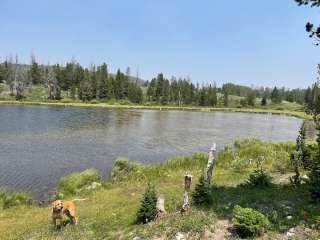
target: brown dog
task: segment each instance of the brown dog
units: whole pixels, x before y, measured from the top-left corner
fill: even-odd
[[[57,220],[60,220],[60,226],[63,226],[64,222],[63,223],[64,215],[65,215],[69,218],[69,222],[72,224],[77,224],[78,219],[76,213],[75,207],[74,200],[70,201],[66,201],[64,202],[61,200],[57,200],[52,203],[52,218],[54,226],[57,227]]]

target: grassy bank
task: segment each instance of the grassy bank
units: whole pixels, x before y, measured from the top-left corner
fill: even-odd
[[[88,103],[81,102],[63,101],[37,101],[27,100],[23,101],[9,100],[0,100],[0,104],[15,105],[41,105],[50,106],[73,107],[99,107],[113,109],[138,109],[161,110],[191,111],[210,112],[218,112],[216,111],[225,112],[242,112],[247,113],[268,114],[283,115],[295,117],[308,120],[312,120],[310,116],[301,111],[297,111],[296,108],[291,108],[284,104],[284,105],[271,106],[268,108],[225,108],[221,107],[217,108],[206,107],[184,106],[186,107],[172,106],[167,106],[145,105],[136,105],[130,104],[126,102],[120,103],[100,103],[95,101]]]
[[[76,173],[61,180],[57,188],[59,197],[66,199],[80,198],[85,197],[86,201],[76,202],[80,218],[79,225],[75,226],[69,226],[59,231],[53,229],[50,217],[50,207],[41,208],[34,206],[21,205],[0,211],[0,227],[1,239],[132,239],[137,236],[143,239],[172,239],[177,232],[189,233],[189,239],[209,239],[215,234],[217,222],[231,219],[233,206],[238,205],[245,207],[251,207],[264,213],[272,223],[264,239],[285,239],[286,233],[291,227],[304,229],[300,235],[294,235],[299,239],[319,239],[319,233],[314,226],[319,226],[320,205],[311,203],[305,185],[295,187],[289,184],[289,178],[292,174],[290,162],[290,154],[294,148],[294,143],[287,142],[275,144],[270,142],[262,142],[252,139],[236,141],[235,148],[227,147],[217,155],[214,168],[212,204],[205,207],[197,207],[193,205],[190,213],[182,215],[178,212],[182,205],[183,184],[185,172],[191,172],[193,176],[192,190],[206,166],[207,154],[196,154],[191,157],[175,158],[157,165],[145,165],[128,162],[124,160],[117,161],[112,172],[112,182],[99,184],[101,179],[94,170],[88,170],[83,173]],[[158,195],[164,196],[167,214],[163,217],[150,224],[140,225],[135,223],[135,218],[143,193],[148,182],[155,184]],[[273,176],[273,185],[267,188],[250,188],[244,184],[256,167],[255,160],[262,154],[265,158],[263,167],[267,173]]]

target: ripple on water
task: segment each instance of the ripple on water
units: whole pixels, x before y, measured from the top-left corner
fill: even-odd
[[[27,190],[38,198],[46,197],[48,193],[52,191],[61,177],[75,171],[80,171],[94,167],[107,179],[113,162],[119,156],[128,157],[132,160],[147,163],[155,163],[177,155],[189,155],[193,153],[206,151],[213,141],[217,142],[220,149],[227,144],[232,144],[236,138],[256,137],[262,140],[280,141],[285,140],[295,140],[301,120],[287,116],[240,113],[163,111],[143,110],[121,110],[78,108],[69,108],[38,106],[0,106],[0,165],[0,184],[18,190]]]

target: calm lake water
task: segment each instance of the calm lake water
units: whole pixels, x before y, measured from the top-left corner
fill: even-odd
[[[73,108],[30,106],[0,106],[0,186],[5,186],[12,189],[28,191],[35,197],[39,199],[47,199],[61,177],[75,171],[80,171],[90,168],[96,168],[104,177],[108,178],[114,160],[121,156],[127,157],[131,160],[146,163],[156,163],[174,156],[190,155],[196,152],[203,152],[208,150],[214,140],[220,149],[227,144],[232,144],[236,138],[254,137],[264,140],[280,141],[285,140],[295,140],[301,120],[292,117],[264,114],[234,113],[212,112],[213,113],[194,112],[139,110],[114,110],[98,108]]]

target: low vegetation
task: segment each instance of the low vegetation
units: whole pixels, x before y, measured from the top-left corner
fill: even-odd
[[[259,236],[265,232],[268,228],[269,226],[269,222],[266,216],[265,216],[261,213],[251,208],[243,208],[238,205],[236,205],[233,210],[233,216],[232,221],[234,226],[237,233],[240,237],[254,237]]]
[[[57,199],[62,199],[67,197],[68,196],[83,195],[84,193],[88,193],[100,187],[101,187],[102,179],[100,175],[93,169],[89,169],[79,173],[74,173],[70,175],[64,177],[59,181],[56,192],[55,197]]]
[[[290,153],[295,150],[295,144],[290,142],[275,143],[269,142],[263,142],[253,139],[236,140],[234,146],[224,148],[216,158],[212,183],[212,188],[207,192],[207,185],[202,177],[207,161],[207,154],[196,154],[190,157],[183,157],[172,159],[156,165],[147,165],[137,164],[124,159],[116,160],[112,173],[112,183],[102,183],[97,189],[92,189],[92,184],[101,183],[101,177],[93,170],[73,174],[62,179],[58,185],[57,191],[62,199],[86,198],[86,201],[76,202],[77,209],[79,214],[79,225],[72,227],[68,226],[61,231],[55,231],[52,226],[50,216],[50,207],[41,208],[22,201],[14,207],[8,208],[0,213],[0,229],[2,239],[131,239],[138,237],[145,239],[152,239],[157,236],[166,239],[172,239],[177,233],[188,234],[190,240],[202,238],[215,232],[215,223],[220,220],[226,219],[230,221],[247,209],[240,212],[238,205],[244,208],[250,208],[263,214],[270,222],[267,229],[265,220],[258,220],[259,226],[252,227],[250,223],[255,223],[255,217],[261,215],[254,212],[244,221],[254,234],[266,231],[266,235],[276,235],[283,236],[292,228],[297,226],[308,229],[308,237],[313,236],[318,236],[319,217],[320,205],[311,201],[310,195],[305,183],[297,186],[290,183],[289,179],[292,174],[292,169],[290,165]],[[256,159],[263,154],[264,158],[263,165],[264,173],[273,177],[272,184],[264,187],[250,187],[246,184],[250,175],[257,170]],[[184,214],[180,213],[182,203],[184,174],[189,170],[193,176],[191,192],[194,200],[191,206],[191,211]],[[155,193],[164,197],[165,201],[166,214],[149,224],[138,224],[151,221],[154,215]],[[155,183],[155,188],[148,186],[149,182]],[[288,169],[283,173],[279,168]],[[203,199],[202,193],[208,193]]]
[[[137,213],[137,223],[141,223],[145,224],[151,222],[156,218],[157,214],[157,196],[154,185],[149,184],[148,185],[142,199],[140,208],[139,209]]]
[[[10,192],[6,190],[2,189],[4,190],[0,190],[0,213],[2,209],[3,210],[21,205],[31,205],[33,201],[32,202],[32,198],[27,194],[22,192]]]

